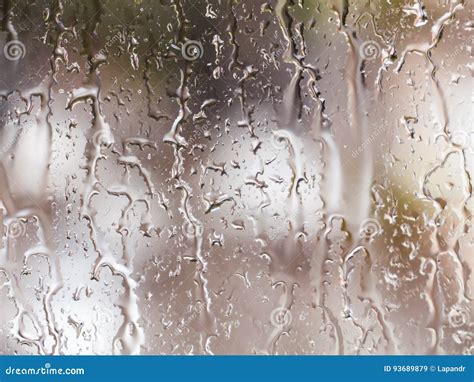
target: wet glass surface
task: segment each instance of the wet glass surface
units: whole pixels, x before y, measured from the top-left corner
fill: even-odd
[[[209,0],[61,1],[3,0],[1,11],[0,66],[0,354],[474,354],[472,309],[474,252],[472,179],[474,174],[472,3],[452,0],[422,1]]]

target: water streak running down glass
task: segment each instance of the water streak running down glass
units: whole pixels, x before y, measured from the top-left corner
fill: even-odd
[[[130,2],[115,0],[3,0],[1,9],[0,60],[0,354],[474,354],[473,292],[474,246],[473,211],[474,143],[472,78],[474,73],[472,3],[458,0],[299,1],[273,0],[137,0]]]

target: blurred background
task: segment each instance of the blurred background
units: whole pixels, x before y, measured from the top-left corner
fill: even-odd
[[[0,354],[473,354],[473,284],[474,248],[472,180],[474,168],[472,3],[452,0],[317,1],[313,0],[191,0],[131,1],[105,0],[65,1],[3,0],[0,12]]]

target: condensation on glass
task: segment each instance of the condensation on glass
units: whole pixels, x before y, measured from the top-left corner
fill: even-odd
[[[166,0],[4,1],[1,9],[0,62],[0,354],[473,354],[473,294],[474,244],[472,180],[474,175],[472,3],[452,0],[332,1]]]

